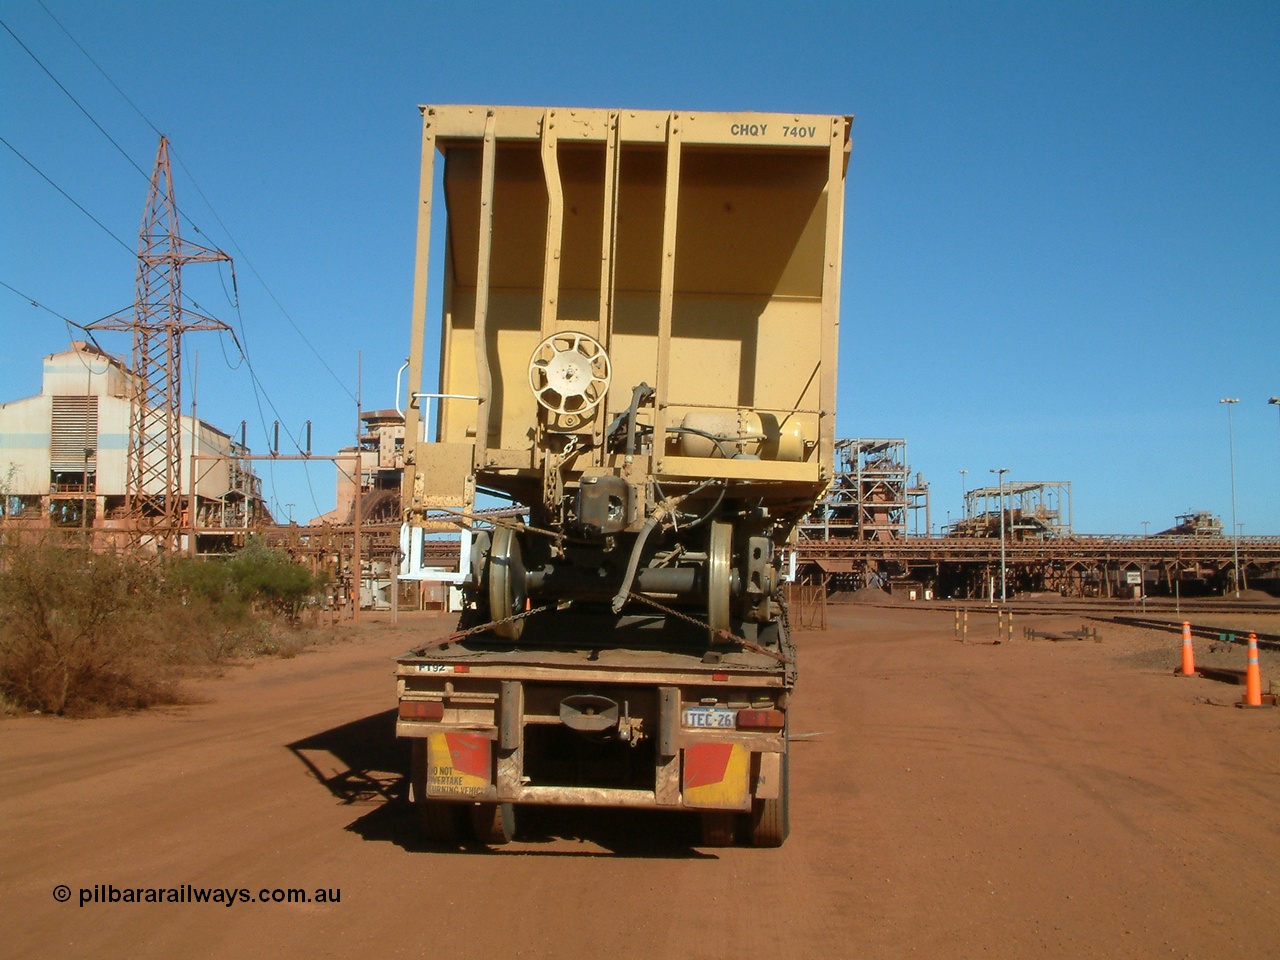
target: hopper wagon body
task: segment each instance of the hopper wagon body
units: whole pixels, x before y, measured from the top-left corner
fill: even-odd
[[[413,792],[429,834],[452,839],[469,821],[484,839],[506,839],[518,804],[545,803],[665,807],[701,811],[709,842],[781,843],[787,831],[786,712],[797,673],[782,600],[784,544],[832,478],[844,191],[851,117],[435,105],[422,108],[423,141],[403,493],[410,555],[421,546],[421,531],[460,528],[463,548],[458,576],[466,605],[460,632],[407,653],[399,660],[400,733],[414,744]],[[443,259],[438,382],[428,386],[428,278],[438,276],[433,257]],[[444,230],[433,238],[433,212],[444,204]]]

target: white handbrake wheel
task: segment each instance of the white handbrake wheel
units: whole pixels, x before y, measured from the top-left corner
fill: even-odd
[[[602,345],[588,335],[567,330],[548,337],[535,349],[529,363],[528,372],[530,387],[539,404],[553,414],[583,418],[603,402],[608,392],[611,380],[611,363]]]

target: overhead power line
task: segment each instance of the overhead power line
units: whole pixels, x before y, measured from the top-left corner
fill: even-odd
[[[70,92],[51,71],[1,19],[0,25],[84,115],[115,148],[135,170],[136,170],[150,183],[150,174],[143,169]],[[175,205],[175,208],[197,234],[204,234],[186,211]],[[83,52],[83,48],[54,17],[56,23]],[[139,111],[144,120],[158,135],[163,136],[149,119]],[[119,88],[107,77],[108,82],[119,91]],[[127,102],[132,106],[132,102],[121,92]],[[96,63],[85,55],[96,68]],[[98,67],[99,71],[106,77],[105,73]]]
[[[78,49],[144,122],[148,124],[157,136],[164,136],[157,127],[114,81],[53,13],[49,9],[42,0],[37,0],[37,3]]]
[[[126,250],[132,258],[137,256],[137,252],[129,247],[127,243],[105,225],[41,170],[28,158],[4,138],[0,135],[0,141],[25,163],[36,173]],[[59,314],[13,287],[0,281],[3,286],[26,299],[33,305],[49,312],[70,324],[84,328],[82,325]],[[183,300],[191,304],[199,312],[204,308],[184,290],[181,295]],[[244,351],[233,331],[232,338],[243,355]],[[233,290],[235,287],[235,275],[233,269],[232,274]],[[234,302],[236,307],[238,313],[238,302]]]
[[[287,310],[242,248],[216,210],[183,160],[180,152],[175,150],[173,154],[179,165],[233,246],[241,262],[247,266],[287,321],[324,369],[352,400],[356,399],[347,384],[338,376]],[[130,98],[41,0],[36,0],[51,19],[110,85],[157,135],[164,136],[157,126]],[[120,151],[125,153],[106,132],[25,45],[5,25],[5,28],[32,58]],[[185,212],[178,208],[182,216],[187,219],[197,233],[202,233]],[[242,320],[240,333],[247,350],[247,334]],[[124,155],[145,176],[149,176],[126,154]]]
[[[71,319],[38,301],[34,298],[1,280],[0,285],[27,301],[31,305],[52,315],[65,323],[67,327],[69,339],[74,340],[76,336],[71,333],[71,327],[75,328],[84,336],[105,356],[112,355],[97,341],[93,331],[85,325]]]
[[[181,157],[174,151],[178,163],[243,261],[249,268],[295,332],[341,389],[355,401],[355,396],[347,385],[335,372],[295,321],[234,237]],[[253,367],[249,354],[247,330],[241,311],[240,298],[236,289],[234,299],[229,296],[239,321],[241,337],[231,336],[248,370],[264,431],[266,433],[265,415],[262,406],[263,399],[281,421],[280,414]],[[0,25],[127,161],[149,182],[151,178],[12,30],[0,19]],[[111,77],[41,0],[36,0],[42,9],[97,71],[146,124],[158,135],[164,136],[157,126]],[[85,209],[10,144],[0,139],[37,173],[118,242],[133,256],[136,252]],[[174,209],[186,219],[196,233],[203,233],[190,217],[175,204]],[[301,446],[286,425],[285,434],[301,453]],[[307,482],[314,505],[316,497],[307,471]],[[20,293],[34,305],[48,309]],[[233,289],[236,281],[232,271]]]
[[[132,256],[136,256],[136,251],[111,230],[41,170],[6,139],[0,135],[0,141],[51,186],[76,207],[120,245]]]
[[[284,317],[322,366],[345,393],[354,401],[355,396],[345,382],[340,379],[296,322],[240,246],[205,195],[179,154],[175,150],[175,157],[178,163],[210,210],[215,220],[225,233],[238,256],[258,281]],[[241,319],[241,335],[246,338],[247,349],[247,333]]]
[[[150,176],[115,140],[89,112],[8,26],[4,21],[0,19],[0,25],[28,55],[117,150],[142,177],[149,182]]]
[[[78,328],[83,328],[83,325],[61,314],[30,296],[26,294],[4,281],[0,280],[0,286],[2,286],[26,301],[32,306],[45,311],[51,314],[66,323],[74,326]]]

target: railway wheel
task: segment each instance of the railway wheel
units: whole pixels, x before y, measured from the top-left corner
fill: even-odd
[[[478,803],[471,808],[471,825],[477,840],[488,845],[502,845],[511,841],[515,832],[515,816],[514,805],[509,803]]]
[[[493,628],[494,633],[507,639],[518,640],[525,624],[523,620],[504,622],[514,615],[524,611],[527,599],[526,574],[519,540],[512,528],[500,527],[494,531],[488,561],[488,596],[491,619],[498,622]]]
[[[708,590],[707,607],[708,623],[715,641],[715,632],[730,630],[732,559],[732,542],[733,526],[731,522],[716,520],[711,523],[707,565],[707,578]]]
[[[779,794],[776,799],[754,800],[750,817],[750,839],[753,847],[780,847],[789,835],[789,754],[783,753],[781,760],[781,780]]]

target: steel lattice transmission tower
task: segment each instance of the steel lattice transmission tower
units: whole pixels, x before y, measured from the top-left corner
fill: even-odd
[[[128,460],[127,515],[131,546],[153,545],[158,554],[177,551],[182,530],[184,507],[195,510],[194,491],[190,491],[190,505],[183,504],[181,468],[181,363],[182,335],[195,330],[232,331],[227,324],[184,308],[182,301],[182,268],[189,263],[232,262],[228,253],[182,240],[174,196],[166,138],[161,136],[139,235],[136,299],[131,314],[117,314],[89,324],[89,328],[132,332],[135,391],[131,399]]]

